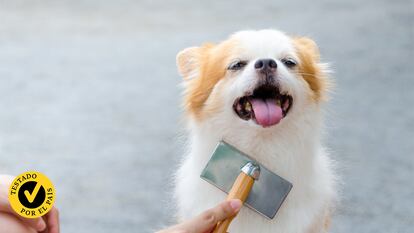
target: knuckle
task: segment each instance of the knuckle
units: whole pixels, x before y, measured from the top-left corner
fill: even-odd
[[[219,207],[219,211],[222,213],[226,215],[232,212],[231,211],[229,208],[229,207],[227,203],[222,203]]]
[[[206,212],[202,215],[202,220],[207,223],[209,224],[213,224],[216,223],[217,219],[213,211],[211,210],[210,210]]]

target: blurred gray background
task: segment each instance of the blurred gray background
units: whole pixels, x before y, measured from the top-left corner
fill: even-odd
[[[181,119],[179,78],[175,66],[175,55],[181,49],[207,41],[220,41],[233,32],[243,29],[277,28],[293,34],[310,36],[316,40],[321,49],[323,60],[331,62],[337,86],[330,104],[327,122],[329,133],[326,141],[338,163],[343,182],[341,203],[334,218],[332,229],[334,233],[357,232],[409,233],[414,231],[414,12],[414,0],[280,1],[140,1],[126,0],[108,1],[92,0],[86,1],[2,0],[0,7],[0,173],[18,174],[29,169],[39,170],[51,178],[57,189],[57,205],[61,212],[62,232],[149,232],[171,223],[169,175],[173,172],[182,153],[183,129]]]

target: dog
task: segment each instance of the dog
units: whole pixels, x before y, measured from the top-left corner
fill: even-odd
[[[175,196],[179,220],[184,220],[194,216],[224,200],[226,194],[200,178],[200,173],[207,163],[218,142],[223,140],[249,155],[275,173],[292,183],[293,187],[274,219],[269,220],[244,206],[230,226],[229,231],[237,233],[312,233],[327,232],[333,207],[337,196],[335,169],[327,151],[321,141],[323,130],[323,105],[329,93],[331,80],[326,64],[320,62],[320,54],[316,43],[309,38],[289,36],[282,31],[270,30],[241,31],[232,35],[227,39],[217,44],[207,43],[200,46],[187,48],[178,53],[176,60],[179,73],[183,77],[184,95],[184,108],[189,135],[187,151],[175,177]]]

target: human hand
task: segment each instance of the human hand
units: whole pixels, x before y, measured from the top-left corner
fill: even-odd
[[[24,225],[40,233],[59,233],[59,215],[58,210],[54,207],[45,215],[39,218],[32,219],[28,218],[24,218],[20,216],[14,211],[10,205],[8,198],[8,193],[10,185],[14,179],[14,177],[7,175],[0,175],[0,212],[13,215],[15,217],[21,220]]]
[[[217,223],[235,215],[240,209],[242,205],[241,201],[237,199],[233,199],[231,200],[225,201],[221,203],[215,207],[204,212],[192,219],[160,231],[157,233],[183,233],[181,232],[190,233],[208,233],[212,232]]]

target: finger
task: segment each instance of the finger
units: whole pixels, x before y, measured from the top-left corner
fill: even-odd
[[[33,218],[35,219],[30,218],[26,218],[22,217],[15,212],[11,207],[9,204],[5,206],[4,205],[2,211],[5,212],[10,213],[12,214],[18,218],[26,225],[36,230],[37,231],[41,231],[45,230],[46,226],[46,225],[45,221],[41,218]]]
[[[14,176],[1,174],[0,177],[0,185],[4,185],[9,186],[13,181],[15,177]]]
[[[60,232],[59,223],[59,212],[57,208],[54,207],[44,216],[43,217],[46,222],[47,226],[47,229],[43,232],[48,233],[58,233]]]
[[[206,211],[188,222],[183,224],[185,229],[190,230],[190,232],[198,233],[202,233],[210,230],[220,221],[232,216],[237,213],[240,209],[242,204],[240,200],[236,199],[225,201],[221,203],[215,207]]]
[[[14,215],[16,216],[27,226],[32,228],[36,230],[37,231],[42,231],[46,229],[46,224],[42,218],[38,218],[32,219],[22,217],[15,214]]]
[[[1,211],[12,214],[21,220],[25,225],[30,227],[36,230],[37,231],[42,231],[46,229],[46,225],[45,221],[41,218],[37,218],[33,219],[27,218],[22,217],[15,212],[10,205],[10,204],[8,200],[8,187],[12,182],[15,178],[13,176],[5,175],[0,175],[0,187],[5,192],[1,192],[0,195],[0,211]]]
[[[38,233],[37,231],[31,228],[24,224],[17,218],[12,214],[3,212],[0,212],[0,233]]]
[[[13,180],[13,178],[12,176],[4,175],[0,175],[0,211],[8,212],[11,210],[10,205],[8,198],[8,195],[9,187]]]
[[[36,230],[37,231],[42,231],[46,229],[46,225],[45,221],[41,218],[37,218],[33,219],[26,218],[19,216],[19,219],[26,225]]]

